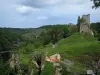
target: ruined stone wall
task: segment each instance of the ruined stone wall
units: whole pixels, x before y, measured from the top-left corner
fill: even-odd
[[[89,33],[90,33],[90,14],[86,15],[84,15],[83,14],[82,19],[84,19],[84,22],[80,23],[80,33],[86,33],[84,32]]]
[[[88,21],[86,22],[90,24],[90,14],[86,14],[88,15],[83,15],[82,18],[86,21]]]
[[[82,23],[81,25],[80,23],[80,33],[89,33],[90,31],[89,26],[86,24]]]

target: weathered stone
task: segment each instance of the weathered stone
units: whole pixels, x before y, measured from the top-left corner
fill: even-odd
[[[75,65],[73,64],[75,63],[67,59],[64,59],[64,62],[69,66]]]
[[[92,35],[94,35],[93,31],[90,29],[90,14],[86,14],[88,15],[82,15],[82,18],[81,19],[85,21],[81,22],[80,23],[80,27],[79,25],[80,29],[80,33],[88,33]]]
[[[60,54],[56,54],[49,57],[46,57],[46,61],[50,62],[51,64],[52,62],[55,70],[55,75],[61,75],[61,72],[62,68],[59,62],[60,62],[61,57]]]
[[[93,71],[94,70],[87,70],[87,74],[90,75],[95,75]]]

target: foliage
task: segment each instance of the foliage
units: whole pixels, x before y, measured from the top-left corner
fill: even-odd
[[[69,35],[68,27],[65,25],[56,25],[52,26],[45,26],[43,27],[42,25],[42,28],[47,28],[49,30],[45,33],[43,33],[41,34],[45,36],[43,37],[44,39],[44,46],[47,42],[47,44],[51,42],[54,44],[60,40],[60,39],[68,37]],[[50,27],[50,28],[49,29],[49,27]]]
[[[46,62],[44,68],[44,69],[41,74],[42,75],[54,75],[54,67],[52,63]]]
[[[86,20],[82,18],[80,19],[80,23],[82,23],[86,22]]]
[[[27,67],[28,72],[31,72],[32,70],[32,68],[34,68],[34,72],[38,73],[37,72],[37,68],[38,69],[35,64],[34,65],[32,61],[30,64],[29,60],[34,59],[34,61],[38,62],[39,59],[40,63],[43,56],[43,62],[44,60],[44,53],[47,52],[48,52],[48,55],[52,55],[56,53],[57,53],[61,54],[62,58],[62,60],[65,59],[72,59],[72,57],[83,55],[84,53],[91,52],[98,52],[100,48],[100,44],[93,36],[89,35],[82,34],[76,33],[74,32],[77,32],[77,29],[75,25],[68,26],[66,25],[58,25],[56,26],[49,26],[43,27],[43,26],[39,28],[35,29],[27,29],[23,30],[23,28],[21,32],[20,32],[12,30],[7,29],[7,32],[5,29],[1,29],[0,32],[1,36],[0,34],[0,51],[7,50],[12,49],[10,50],[15,50],[15,47],[18,52],[19,52],[20,56],[20,62],[22,65],[26,65]],[[44,75],[49,73],[51,75],[53,75],[53,73],[51,73],[54,69],[51,68],[53,68],[52,64],[46,63],[45,62],[45,66],[43,71],[41,71],[41,74]],[[8,73],[9,72],[11,72],[11,70],[3,69],[3,67],[0,67],[3,71],[2,72],[0,71],[3,74],[4,71]],[[56,47],[54,48],[52,48],[52,43],[57,43]],[[95,30],[98,30],[99,32],[99,28],[94,28],[97,26],[93,26],[95,27],[91,27]],[[39,51],[37,52],[32,54],[32,57],[30,58],[30,54],[35,51]],[[19,46],[18,47],[14,46],[18,43]],[[63,69],[63,73],[65,73],[65,69]],[[81,66],[74,66],[79,68]],[[40,66],[42,65],[38,63],[39,67]],[[4,60],[0,60],[4,63]],[[7,61],[9,58],[8,56]],[[79,69],[76,70],[80,71]],[[6,54],[5,58],[7,56]],[[7,67],[9,68],[8,65]],[[19,42],[18,40],[19,38]],[[7,54],[9,54],[8,52]],[[5,46],[2,46],[3,45]]]
[[[77,33],[77,26],[75,25],[68,25],[69,35],[70,36],[74,34],[75,33]]]
[[[6,75],[12,71],[10,68],[8,63],[10,62],[8,62],[11,54],[9,51],[14,51],[18,46],[21,40],[22,40],[20,35],[22,35],[20,34],[24,32],[22,32],[24,30],[21,30],[21,32],[20,31],[20,29],[4,28],[0,28],[0,74],[5,75]]]
[[[80,16],[78,16],[78,20],[77,27],[79,33],[80,31]]]
[[[15,46],[16,48],[19,42],[20,36],[20,35],[17,34],[13,32],[9,32],[11,31],[7,29],[0,29],[0,52],[5,51],[12,51],[13,48],[14,50]],[[9,59],[9,55],[11,54],[8,53],[2,53],[1,56],[3,57],[4,61],[7,61]]]
[[[11,72],[11,68],[9,66],[7,62],[5,64],[3,59],[0,55],[0,74],[2,75],[6,75]]]
[[[94,6],[91,8],[96,8],[100,7],[100,0],[90,0],[93,1]]]
[[[59,40],[63,38],[67,38],[69,36],[69,32],[68,27],[67,25],[47,25],[49,26],[44,26],[37,28],[37,29],[27,33],[23,34],[22,36],[25,42],[34,44],[35,47],[38,48],[42,46],[44,47],[51,42],[54,44],[59,41]]]
[[[38,52],[34,52],[29,62],[30,64],[30,71],[34,70],[32,71],[34,71],[36,75],[40,75],[44,67],[45,57],[44,53]]]
[[[98,38],[99,42],[100,40],[100,23],[98,22],[96,23],[91,23],[91,29],[93,30],[94,34],[95,37]]]

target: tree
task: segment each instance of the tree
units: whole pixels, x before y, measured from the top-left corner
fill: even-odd
[[[57,27],[55,27],[51,29],[50,28],[49,32],[48,32],[51,37],[51,42],[54,44],[58,41],[60,37],[59,36],[61,32],[59,28]]]
[[[51,42],[54,44],[60,40],[60,39],[65,38],[69,36],[69,31],[67,26],[65,25],[57,25],[55,26],[48,31],[48,35],[49,34],[51,38]]]
[[[78,16],[78,20],[77,27],[79,33],[80,31],[80,16]]]
[[[48,30],[47,32],[43,32],[40,34],[39,39],[42,43],[44,47],[51,42],[51,37],[48,33]]]
[[[100,7],[100,0],[90,0],[93,1],[94,6],[91,8],[96,8]]]
[[[18,42],[17,40],[21,37],[19,36],[20,34],[13,31],[13,29],[8,28],[10,29],[6,28],[0,28],[0,74],[3,75],[8,75],[11,71],[10,72],[11,68],[9,66],[8,62],[10,58],[11,53],[9,52],[12,51],[13,51],[15,47],[14,45],[17,44],[18,45],[17,41]],[[2,61],[1,59],[2,57]],[[17,34],[18,34],[18,35],[17,36]]]
[[[1,47],[0,52],[4,51],[8,51],[11,50],[11,43],[8,41],[9,40],[4,37],[1,37],[0,40],[0,45]],[[2,53],[1,55],[3,58],[4,62],[5,62],[9,59],[10,55],[10,53]]]
[[[98,38],[98,41],[100,41],[100,22],[96,22],[98,23],[91,23],[91,29],[93,30],[94,34],[94,36]]]

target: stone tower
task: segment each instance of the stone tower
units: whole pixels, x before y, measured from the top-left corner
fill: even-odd
[[[80,33],[90,33],[90,14],[86,14],[88,15],[83,15],[81,19],[82,20],[84,21],[81,21],[80,26]]]
[[[90,14],[86,14],[88,15],[82,15],[82,16],[79,21],[80,21],[79,24],[79,32],[82,33],[88,33],[92,35],[94,35],[93,31],[90,29]]]
[[[86,14],[88,15],[84,15],[81,17],[89,23],[90,23],[90,14]]]

